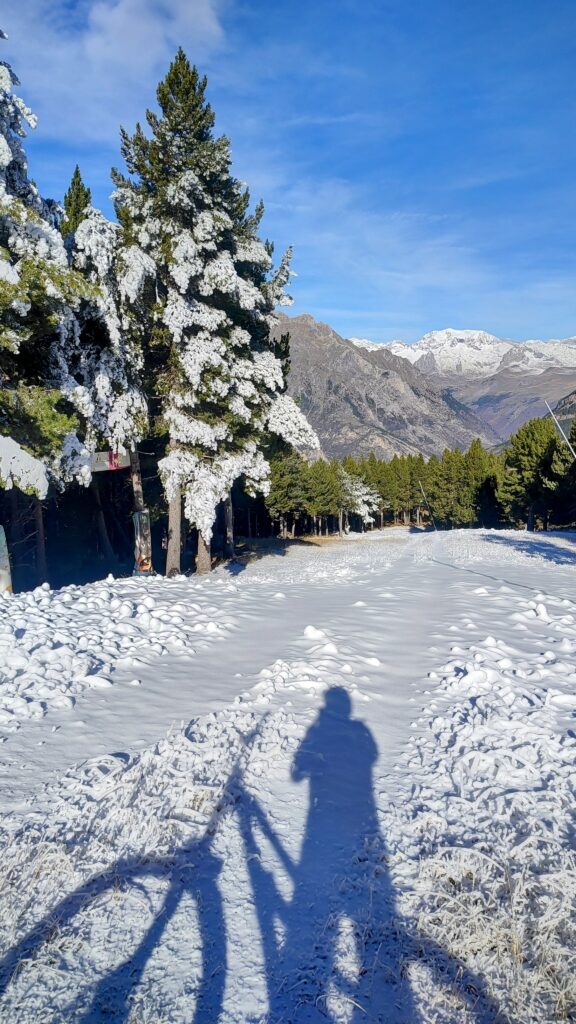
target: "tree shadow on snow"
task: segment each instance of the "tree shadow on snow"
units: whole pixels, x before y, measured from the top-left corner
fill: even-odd
[[[511,532],[507,535],[486,535],[484,539],[492,544],[510,547],[531,558],[543,558],[559,565],[576,565],[576,536],[562,533],[558,535],[564,540],[568,541],[575,546],[573,550],[558,546],[548,539],[546,533],[542,535],[536,534],[519,535]]]
[[[425,962],[432,981],[461,995],[469,1010],[478,1010],[482,1020],[502,1020],[481,979],[427,938],[410,933],[399,915],[387,865],[387,848],[380,830],[373,790],[372,771],[379,752],[367,725],[351,717],[350,697],[342,687],[328,689],[324,705],[295,755],[291,776],[296,782],[309,781],[309,807],[300,856],[297,862],[289,856],[259,805],[245,794],[238,807],[263,946],[269,1006],[268,1024],[323,1024],[327,1021],[380,1024],[418,1024],[420,1019],[408,981],[410,962]],[[261,862],[261,843],[265,837],[293,883],[293,896],[286,901],[275,883],[273,874]]]
[[[379,826],[372,776],[379,749],[365,723],[351,717],[350,697],[342,687],[332,687],[326,692],[325,703],[296,752],[292,768],[294,782],[308,782],[308,813],[298,861],[291,858],[258,801],[244,787],[239,772],[229,778],[226,791],[234,798],[260,934],[268,1002],[267,1024],[367,1024],[427,1024],[419,1015],[410,987],[410,964],[425,964],[430,980],[462,998],[478,1021],[502,1021],[480,978],[425,937],[410,931],[399,914],[387,864],[387,848]],[[217,1024],[222,1012],[227,969],[227,938],[225,912],[218,879],[222,865],[211,849],[213,827],[198,841],[178,849],[170,860],[121,860],[62,900],[0,963],[0,997],[21,965],[25,967],[51,939],[55,923],[60,930],[93,901],[110,890],[144,886],[151,877],[169,881],[161,905],[135,950],[117,968],[103,976],[90,995],[90,1006],[80,997],[71,1019],[77,1024],[128,1021],[147,961],[165,940],[167,929],[185,895],[193,898],[201,950],[201,976],[191,996],[190,1024]],[[292,897],[284,898],[276,880],[279,865],[292,881]]]

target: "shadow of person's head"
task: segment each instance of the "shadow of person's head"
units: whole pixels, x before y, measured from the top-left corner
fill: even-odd
[[[324,710],[328,713],[340,718],[350,718],[352,710],[351,700],[347,691],[342,686],[333,686],[328,689],[324,696]]]

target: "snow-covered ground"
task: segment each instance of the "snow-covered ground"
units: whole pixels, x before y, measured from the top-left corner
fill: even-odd
[[[317,548],[299,544],[243,567],[239,562],[205,580],[122,580],[3,598],[0,605],[0,846],[0,1021],[15,1022],[207,1022],[446,1024],[498,1021],[531,1024],[576,1020],[576,878],[574,861],[576,760],[576,535],[460,531],[433,535],[391,530]]]

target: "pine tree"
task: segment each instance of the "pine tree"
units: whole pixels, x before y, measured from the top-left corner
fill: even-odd
[[[294,522],[307,511],[309,497],[308,488],[307,466],[301,455],[297,451],[279,454],[271,463],[270,488],[265,500],[272,520],[279,521],[281,537],[285,538],[287,534],[287,517],[292,516]]]
[[[91,190],[84,185],[78,164],[76,165],[69,188],[64,196],[64,213],[59,226],[63,238],[67,240],[73,235],[86,215],[87,208],[91,206]]]
[[[231,174],[228,139],[213,137],[214,114],[205,98],[206,83],[180,49],[156,95],[161,113],[146,112],[150,138],[138,124],[132,137],[122,131],[122,151],[130,177],[114,172],[117,211],[127,245],[138,245],[155,266],[155,294],[150,305],[150,360],[155,368],[154,393],[162,395],[160,418],[168,436],[168,453],[159,466],[170,508],[168,571],[179,571],[181,492],[187,520],[199,530],[198,569],[210,569],[209,548],[217,506],[229,492],[234,480],[243,475],[249,491],[268,488],[269,468],[260,448],[267,432],[277,433],[294,443],[313,442],[315,438],[295,404],[285,394],[286,342],[275,343],[270,337],[273,308],[282,300],[289,275],[289,253],[272,275],[270,250],[256,235],[263,210],[248,214],[249,194]]]
[[[525,522],[529,531],[534,529],[536,516],[541,515],[546,519],[551,502],[550,490],[546,484],[553,458],[557,445],[556,429],[550,419],[536,418],[524,424],[511,438],[505,453],[505,469],[499,493],[502,504],[512,522]]]
[[[380,504],[379,496],[365,481],[360,473],[350,473],[342,467],[340,471],[341,483],[341,510],[359,517],[363,526],[374,522],[374,515]],[[342,529],[340,525],[340,534]]]
[[[308,467],[308,512],[316,521],[326,519],[330,516],[338,517],[340,509],[344,507],[343,474],[340,467],[335,462],[329,463],[323,459],[318,459]]]
[[[75,312],[85,289],[82,279],[70,269],[62,239],[55,226],[56,208],[54,203],[44,201],[28,175],[27,161],[22,142],[28,128],[35,128],[36,118],[14,91],[19,81],[8,63],[0,62],[0,431],[28,455],[12,456],[9,471],[6,457],[0,475],[5,487],[14,484],[32,493],[44,495],[50,478],[63,479],[76,472],[82,474],[83,464],[77,455],[82,446],[75,435],[77,419],[71,406],[63,400],[59,370],[54,359],[55,348],[59,341],[76,331]],[[33,473],[30,456],[37,459]]]

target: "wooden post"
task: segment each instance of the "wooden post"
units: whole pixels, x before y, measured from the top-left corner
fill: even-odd
[[[198,531],[198,546],[196,562],[196,570],[197,574],[206,574],[211,572],[211,555],[210,542],[207,542],[200,531]]]
[[[36,568],[38,584],[46,582],[48,577],[43,511],[41,502],[37,497],[33,497],[33,502],[34,514],[36,529]]]
[[[181,531],[182,509],[182,502],[180,488],[172,499],[169,504],[168,519],[168,535],[166,565],[166,576],[173,577],[180,574],[181,568]]]
[[[143,511],[145,507],[144,502],[143,487],[139,454],[137,450],[132,450],[130,453],[130,462],[131,478],[134,496],[134,505],[135,511]]]
[[[231,493],[230,491],[224,501],[225,533],[225,556],[230,558],[234,556],[234,519],[233,506]]]
[[[138,450],[130,450],[130,462],[131,478],[134,497],[135,557],[134,575],[153,575],[152,558],[152,545],[150,517],[145,507],[141,469]],[[178,569],[179,573],[179,557],[178,560]]]

